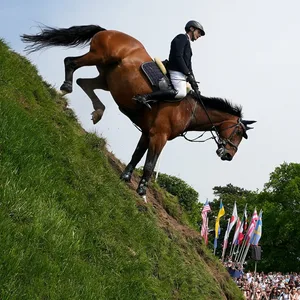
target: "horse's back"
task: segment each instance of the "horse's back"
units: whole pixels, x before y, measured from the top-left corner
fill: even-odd
[[[91,51],[101,51],[104,56],[109,60],[120,61],[124,59],[132,56],[134,57],[139,56],[142,60],[147,61],[151,60],[151,58],[140,41],[129,35],[125,33],[119,31],[113,30],[104,30],[106,31],[101,31],[94,35],[93,39],[91,41]]]

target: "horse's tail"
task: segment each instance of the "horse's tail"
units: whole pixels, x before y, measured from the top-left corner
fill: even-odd
[[[82,44],[84,45],[88,43],[91,39],[97,32],[107,30],[97,25],[86,25],[84,26],[75,26],[68,28],[54,28],[45,26],[41,28],[41,32],[36,35],[21,35],[21,40],[26,43],[30,43],[30,45],[26,46],[25,50],[29,53],[37,51],[43,48],[55,46],[60,46],[75,47]]]

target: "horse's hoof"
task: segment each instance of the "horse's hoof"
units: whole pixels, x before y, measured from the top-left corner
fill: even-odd
[[[95,124],[100,121],[103,115],[104,111],[100,109],[96,109],[98,110],[93,111],[91,115],[92,115],[92,119],[94,125]]]
[[[65,81],[64,82],[60,88],[61,92],[65,94],[64,95],[72,92],[72,83]]]
[[[137,191],[137,193],[141,196],[145,196],[146,194],[146,187],[144,186],[139,186],[136,191]]]
[[[69,94],[65,91],[60,90],[59,93],[62,97],[63,96],[67,94]]]
[[[122,173],[120,177],[120,179],[126,182],[130,182],[131,180],[131,175],[133,174],[129,173],[125,172],[127,173]]]

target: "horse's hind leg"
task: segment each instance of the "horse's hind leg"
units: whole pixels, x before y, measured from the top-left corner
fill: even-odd
[[[108,90],[108,88],[104,77],[100,75],[98,77],[90,79],[85,79],[81,78],[76,81],[79,86],[81,87],[91,100],[94,108],[94,110],[92,113],[92,119],[94,124],[96,124],[101,119],[105,109],[104,105],[97,96],[94,91],[95,89],[99,89]]]
[[[64,59],[65,71],[65,80],[60,89],[63,93],[64,94],[70,93],[72,92],[73,80],[73,74],[79,67],[76,62],[76,60],[77,60],[83,56],[79,56],[81,57],[67,57]]]
[[[93,66],[100,65],[104,63],[103,56],[98,53],[90,51],[84,55],[76,57],[67,57],[64,59],[65,71],[65,80],[60,89],[64,94],[70,93],[72,92],[73,82],[73,75],[76,70],[81,67],[86,66]]]

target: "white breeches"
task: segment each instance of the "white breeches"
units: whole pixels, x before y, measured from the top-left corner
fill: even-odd
[[[186,77],[183,73],[176,71],[169,70],[170,76],[170,78],[175,90],[177,90],[178,94],[174,97],[177,99],[185,97],[187,93],[187,86]]]

